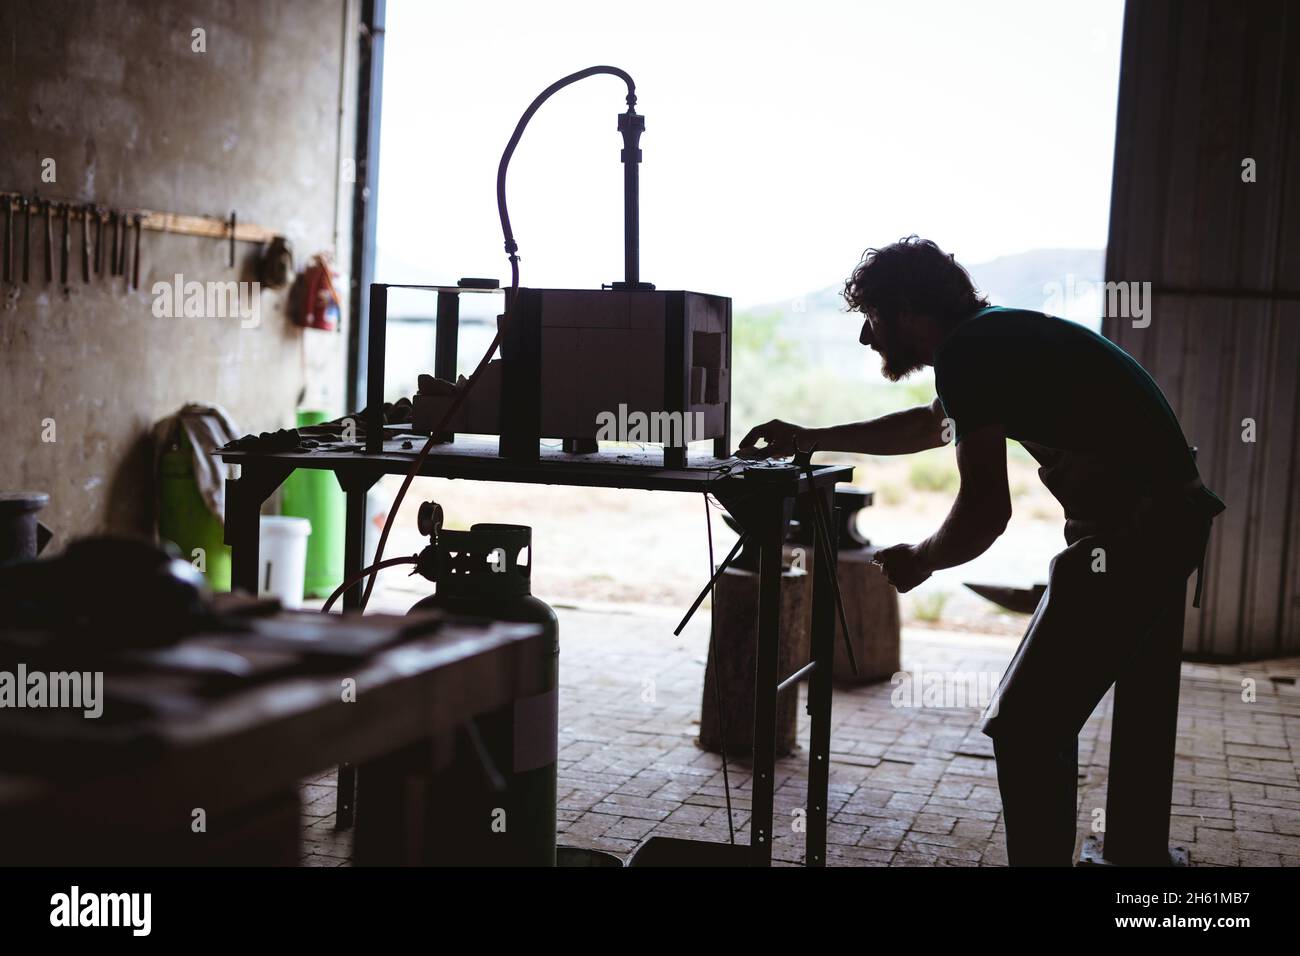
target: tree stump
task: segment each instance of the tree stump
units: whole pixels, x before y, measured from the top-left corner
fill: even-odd
[[[859,672],[855,677],[849,664],[842,635],[835,643],[835,661],[833,673],[836,680],[858,684],[886,680],[901,669],[900,649],[901,629],[898,594],[885,577],[880,567],[872,563],[875,548],[865,548],[860,550],[842,551],[838,557],[838,579],[851,641]]]
[[[754,690],[756,657],[758,601],[758,573],[730,567],[721,575],[714,592],[714,629],[711,637],[702,698],[701,727],[697,745],[706,750],[720,753],[722,738],[715,701],[715,666],[720,678],[727,755],[751,755],[753,750]],[[784,567],[781,582],[780,644],[777,669],[779,681],[809,662],[812,577],[808,571]],[[785,755],[796,749],[799,703],[799,689],[793,686],[778,697],[776,712],[776,754]]]
[[[855,676],[850,666],[837,614],[835,618],[834,666],[833,674],[835,681],[850,684],[866,684],[886,679],[901,670],[900,648],[901,628],[898,594],[885,578],[881,569],[872,562],[876,549],[872,547],[843,549],[838,553],[837,578],[859,674]],[[796,566],[803,565],[811,582],[815,553],[813,549],[795,545],[786,547],[787,559]]]

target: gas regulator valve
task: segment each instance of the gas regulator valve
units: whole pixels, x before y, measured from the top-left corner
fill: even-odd
[[[417,517],[417,527],[420,533],[428,537],[431,542],[419,553],[415,571],[428,580],[436,583],[438,579],[438,539],[444,520],[444,513],[441,505],[433,501],[426,501],[420,505]]]

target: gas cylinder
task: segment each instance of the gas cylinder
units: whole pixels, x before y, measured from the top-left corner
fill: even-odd
[[[417,602],[410,612],[436,609],[447,615],[541,624],[551,651],[544,660],[543,692],[467,722],[457,734],[453,759],[434,788],[439,792],[441,831],[434,839],[434,863],[449,865],[556,865],[558,706],[558,620],[552,608],[531,594],[531,527],[517,525],[477,523],[468,531],[441,530],[441,509],[432,502],[422,506],[420,528],[432,538],[418,571],[436,582],[436,593]]]

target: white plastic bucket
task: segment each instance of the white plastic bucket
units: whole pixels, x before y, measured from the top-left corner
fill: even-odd
[[[311,522],[308,518],[281,516],[262,516],[260,526],[259,565],[259,595],[277,597],[285,608],[295,609],[301,607],[305,583],[307,540],[311,532]]]

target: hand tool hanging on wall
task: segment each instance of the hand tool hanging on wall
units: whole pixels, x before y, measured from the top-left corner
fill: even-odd
[[[126,246],[128,241],[128,229],[127,214],[123,212],[118,212],[117,256],[115,262],[115,274],[126,277],[125,264],[127,252]]]
[[[25,283],[29,282],[30,246],[31,201],[23,197],[21,201],[24,215],[23,237],[22,281]]]
[[[139,289],[140,242],[143,217],[138,213],[133,216],[133,223],[135,232],[134,241],[132,279],[131,287],[135,290]]]
[[[229,244],[229,265],[233,268],[236,263],[236,255],[235,246],[237,221],[236,212],[232,209],[229,222],[229,233],[230,237]]]
[[[90,244],[89,236],[92,207],[88,204],[83,207],[81,212],[82,232],[82,251],[81,258],[83,282],[89,284],[90,270]]]
[[[60,284],[64,286],[68,285],[68,270],[70,251],[70,231],[71,225],[69,204],[63,202],[61,206],[62,230],[62,240],[60,256]]]
[[[288,239],[284,237],[276,237],[262,250],[256,266],[257,279],[265,289],[279,290],[287,286],[294,274],[294,265],[292,247]]]
[[[127,270],[129,231],[129,224],[127,214],[124,210],[119,217],[121,233],[120,246],[119,274],[126,278],[128,274]]]
[[[4,200],[4,234],[3,257],[3,281],[7,283],[11,281],[12,268],[11,264],[12,248],[12,202],[7,196]]]
[[[118,215],[116,211],[110,210],[109,215],[110,246],[109,265],[109,275],[117,275],[118,247]]]
[[[104,210],[96,206],[94,210],[95,224],[95,259],[94,270],[96,275],[102,275],[103,253],[103,233],[104,219],[105,215]]]
[[[53,279],[52,219],[52,203],[47,200],[44,204],[44,259],[45,281],[48,285]]]

